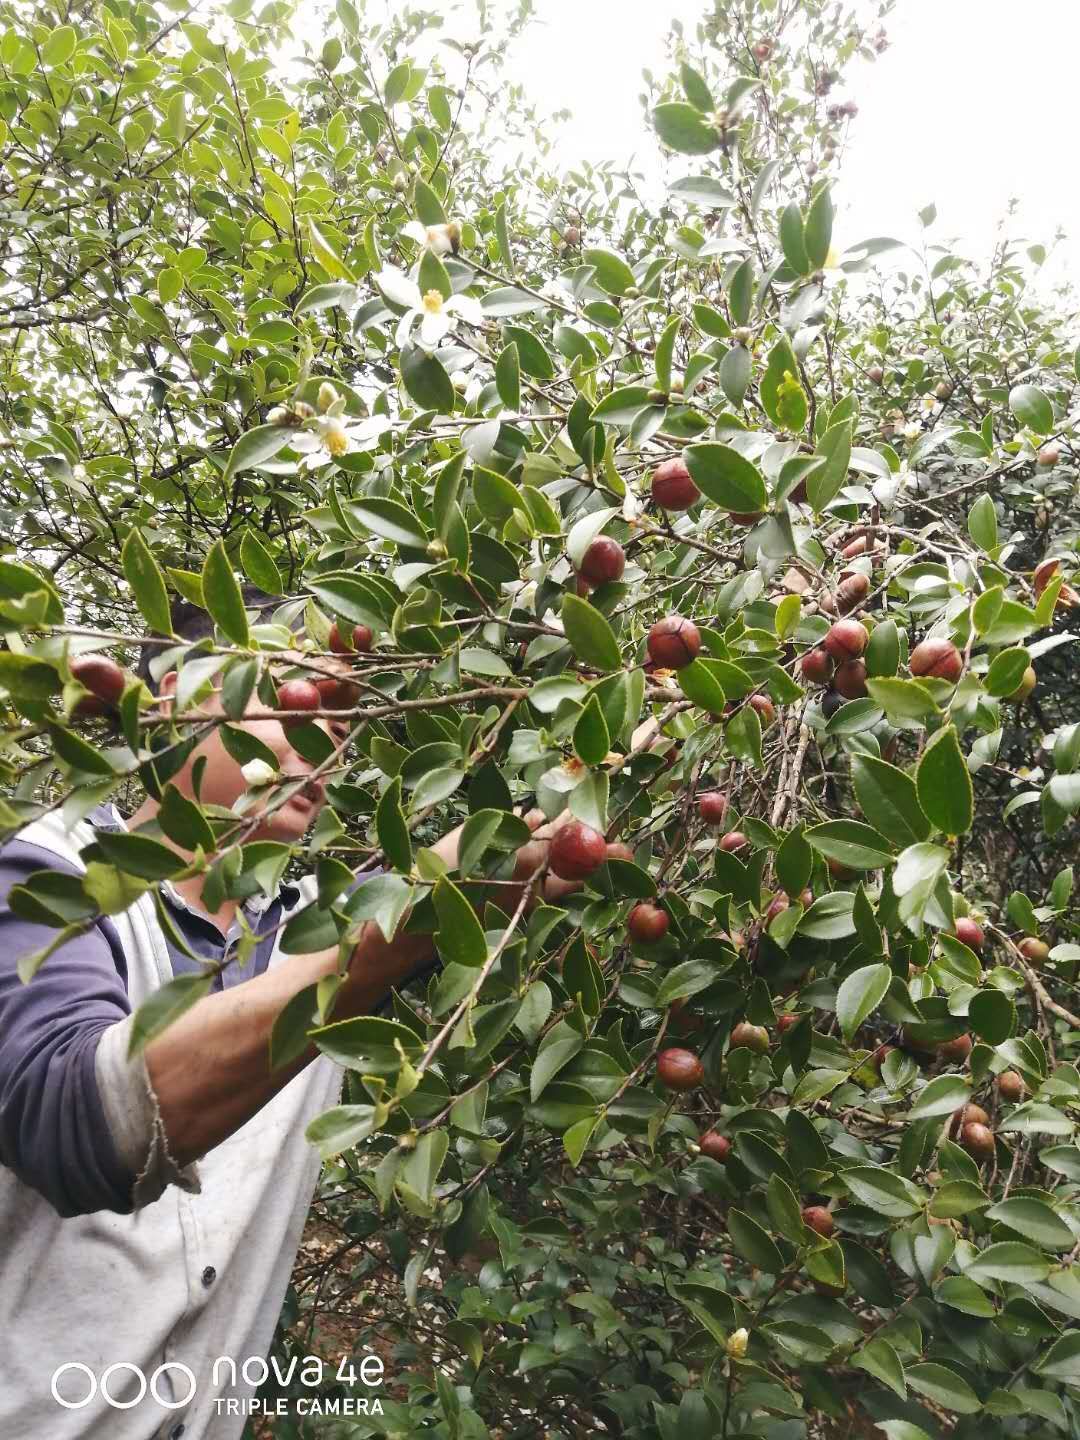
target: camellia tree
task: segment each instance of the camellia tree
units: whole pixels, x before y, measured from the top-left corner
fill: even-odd
[[[327,993],[288,1007],[274,1036],[276,1062],[313,1039],[348,1069],[345,1102],[311,1126],[327,1164],[322,1210],[368,1258],[329,1277],[342,1311],[379,1269],[381,1316],[359,1306],[354,1337],[397,1334],[397,1395],[381,1417],[311,1422],[319,1435],[782,1437],[1064,1436],[1080,1432],[1079,939],[1071,870],[1080,804],[1078,374],[1069,298],[1037,287],[1045,250],[1002,243],[983,269],[935,238],[930,206],[918,251],[883,236],[841,247],[833,233],[844,143],[891,9],[818,0],[717,0],[693,35],[672,33],[670,75],[647,78],[642,131],[669,183],[662,206],[641,200],[641,177],[604,168],[564,172],[498,62],[530,15],[405,13],[385,27],[343,0],[291,60],[288,4],[235,0],[211,17],[155,0],[86,5],[0,2],[0,447],[4,837],[50,809],[74,821],[104,799],[165,798],[158,834],[114,835],[73,885],[27,882],[10,905],[67,938],[193,862],[220,898],[271,885],[291,866],[317,871],[320,899],[287,924],[286,950],[352,943],[364,923],[434,933],[442,970],[385,1016],[334,1022]],[[238,762],[267,761],[272,805],[289,794],[260,742],[231,724],[253,703],[290,714],[292,742],[326,780],[332,804],[303,845],[251,844],[252,816],[179,799],[169,780],[213,723]],[[498,905],[531,808],[571,813],[545,863],[581,886],[562,904]],[[211,977],[182,976],[142,1007],[143,1042],[205,992]],[[181,675],[168,711],[133,673],[145,648]],[[170,635],[170,598],[206,609],[215,633],[194,644]],[[459,867],[449,872],[427,846],[464,820]],[[245,609],[243,582],[282,598],[270,624]],[[299,643],[304,661],[275,689],[270,657]],[[347,718],[341,744],[306,718]],[[225,713],[209,721],[196,707],[216,687]],[[344,653],[356,675],[343,687],[327,667]],[[50,949],[21,960],[29,985]]]

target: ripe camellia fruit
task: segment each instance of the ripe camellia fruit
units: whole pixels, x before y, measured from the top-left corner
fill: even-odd
[[[835,690],[831,689],[821,699],[821,710],[826,720],[831,719],[845,703],[845,697]]]
[[[976,953],[981,953],[985,939],[983,930],[974,920],[965,916],[957,919],[954,929],[955,937]]]
[[[651,486],[653,500],[664,510],[674,512],[684,511],[692,506],[701,496],[682,458],[673,458],[661,463],[653,472]]]
[[[755,524],[761,519],[764,512],[728,512],[728,519],[734,524],[741,527],[749,527]]]
[[[930,638],[921,642],[911,653],[909,667],[912,675],[918,677],[932,676],[954,683],[959,680],[963,667],[962,657],[956,646],[944,638]]]
[[[1037,462],[1040,466],[1050,467],[1056,465],[1060,459],[1060,447],[1055,444],[1049,444],[1041,448],[1038,453]]]
[[[804,1018],[801,1014],[790,1012],[779,1015],[777,1022],[777,1028],[779,1033],[784,1034],[795,1027]]]
[[[1020,954],[1031,964],[1037,966],[1046,961],[1050,954],[1049,946],[1043,941],[1034,937],[1026,937],[1018,946]]]
[[[678,997],[669,1005],[670,1028],[673,1033],[682,1034],[688,1034],[703,1030],[705,1021],[702,1016],[687,1009],[688,1002],[687,997]]]
[[[880,1075],[885,1062],[890,1054],[894,1053],[898,1047],[887,1044],[882,1044],[877,1047],[870,1058],[875,1067]]]
[[[800,661],[800,670],[803,679],[809,683],[816,684],[826,684],[830,680],[833,669],[833,660],[826,650],[819,646],[803,654]]]
[[[861,572],[857,572],[842,580],[835,593],[835,604],[838,612],[844,614],[858,607],[869,593],[871,586],[869,577]]]
[[[776,896],[769,905],[765,913],[765,921],[766,925],[770,924],[772,920],[789,908],[790,900],[786,895],[782,894]]]
[[[667,669],[678,670],[690,664],[697,656],[701,647],[700,633],[693,622],[677,615],[670,615],[653,624],[647,636],[647,653],[656,666]]]
[[[884,378],[884,369],[879,365],[871,365],[867,371],[867,375],[871,382],[877,384],[881,384]]]
[[[771,724],[775,718],[775,707],[769,698],[764,695],[756,694],[749,697],[749,703],[758,715],[763,728]]]
[[[591,586],[597,586],[619,580],[624,572],[626,561],[626,556],[622,546],[610,536],[597,536],[585,550],[579,569],[579,575]]]
[[[374,637],[371,629],[367,625],[357,624],[354,628],[352,634],[352,651],[360,653],[367,653],[371,651]],[[332,625],[329,637],[329,647],[333,652],[341,654],[351,653],[345,643],[337,623]]]
[[[761,1026],[754,1025],[744,1021],[736,1024],[730,1035],[730,1049],[747,1048],[759,1054],[765,1054],[769,1048],[769,1038],[767,1030]]]
[[[830,1238],[834,1232],[835,1224],[831,1213],[825,1206],[807,1206],[802,1209],[802,1218],[805,1224],[817,1234],[825,1238]]]
[[[704,1079],[704,1070],[700,1060],[693,1052],[680,1048],[669,1048],[660,1053],[657,1060],[657,1075],[662,1084],[669,1089],[681,1092],[687,1092],[700,1086]]]
[[[644,901],[634,906],[628,915],[627,928],[632,938],[639,943],[651,944],[660,940],[667,932],[670,923],[668,913],[659,907]]]
[[[867,683],[867,672],[865,662],[860,658],[846,661],[839,665],[833,679],[834,690],[846,700],[852,700],[864,697],[868,694]]]
[[[949,1131],[951,1137],[955,1139],[965,1125],[972,1124],[989,1125],[989,1115],[980,1105],[968,1103],[956,1109],[950,1122]]]
[[[711,1130],[702,1135],[698,1143],[700,1152],[720,1163],[725,1163],[731,1151],[732,1145],[729,1138],[713,1130]]]
[[[734,853],[745,849],[748,844],[747,836],[741,831],[730,831],[720,838],[720,850],[729,853]]]
[[[999,1096],[1006,1102],[1016,1104],[1022,1102],[1026,1093],[1026,1085],[1021,1075],[1016,1070],[1008,1070],[1001,1073],[997,1078],[997,1087]]]
[[[701,818],[707,825],[718,826],[724,823],[728,804],[726,797],[721,791],[708,791],[698,797],[698,810]]]
[[[324,677],[315,682],[319,694],[322,707],[330,709],[348,709],[357,705],[361,694],[358,687],[347,680],[330,677]]]
[[[953,1039],[942,1043],[938,1048],[938,1052],[941,1058],[948,1063],[959,1064],[966,1062],[972,1050],[972,1041],[970,1035],[963,1034]]]
[[[592,875],[607,858],[607,843],[602,833],[579,820],[572,820],[557,830],[551,839],[549,851],[549,866],[552,872],[560,878],[571,881],[585,880]]]
[[[310,680],[300,679],[286,680],[277,690],[278,708],[287,711],[313,711],[323,707],[323,698],[317,685]],[[285,729],[291,729],[308,722],[300,715],[283,719],[282,723]],[[339,682],[331,681],[335,685]]]
[[[841,619],[835,622],[830,628],[823,641],[824,648],[834,660],[841,662],[861,656],[866,648],[869,638],[866,628],[856,620]]]
[[[974,1158],[981,1161],[992,1159],[996,1152],[994,1137],[993,1133],[987,1125],[982,1123],[971,1123],[963,1126],[960,1135],[960,1145]]]
[[[92,653],[78,656],[71,660],[70,666],[73,677],[90,691],[91,695],[82,698],[73,709],[73,716],[80,718],[101,715],[119,702],[126,684],[126,674],[117,662],[105,655]]]

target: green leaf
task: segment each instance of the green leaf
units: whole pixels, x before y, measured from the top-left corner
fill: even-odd
[[[129,1035],[128,1058],[133,1059],[149,1043],[202,998],[210,992],[214,973],[210,970],[204,974],[186,974],[172,979],[152,993],[136,1010]]]
[[[612,671],[622,668],[622,659],[618,644],[610,625],[601,612],[582,598],[568,593],[563,598],[561,616],[567,640],[580,660],[603,671]]]
[[[587,765],[599,765],[611,749],[610,736],[602,708],[595,693],[590,695],[575,726],[573,734],[573,746],[578,757]]]
[[[705,112],[710,112],[715,109],[715,102],[706,82],[700,73],[684,62],[680,67],[680,77],[684,92],[688,100],[698,109]]]
[[[891,1172],[882,1168],[867,1165],[854,1167],[843,1172],[840,1178],[857,1201],[882,1215],[892,1218],[906,1218],[919,1212],[923,1207],[925,1196],[917,1188]]]
[[[784,1268],[783,1258],[770,1236],[757,1222],[744,1212],[737,1209],[730,1209],[727,1216],[728,1233],[737,1252],[752,1265],[771,1275],[780,1275]]]
[[[902,1399],[906,1399],[907,1391],[903,1367],[895,1350],[887,1340],[879,1337],[872,1340],[851,1357],[851,1365],[864,1370],[889,1387]]]
[[[533,1063],[530,1075],[530,1097],[534,1104],[557,1073],[584,1047],[585,1038],[566,1021],[559,1021],[545,1036]]]
[[[727,351],[720,365],[719,378],[721,388],[725,396],[732,405],[737,407],[742,405],[751,377],[751,359],[749,350],[743,345],[735,344]]]
[[[305,1131],[305,1140],[316,1148],[322,1161],[328,1160],[360,1143],[375,1132],[378,1112],[374,1106],[363,1104],[352,1104],[333,1107],[323,1112],[310,1122]]]
[[[283,590],[277,564],[258,535],[254,530],[248,529],[241,540],[240,553],[241,564],[245,573],[251,581],[269,594],[281,595]]]
[[[927,687],[915,679],[883,677],[868,680],[867,689],[872,699],[885,710],[890,719],[903,720],[911,719],[922,721],[941,714],[940,708]]]
[[[960,747],[957,729],[951,725],[937,732],[925,747],[916,772],[917,789],[919,804],[929,820],[947,836],[954,837],[966,833],[972,825],[974,816],[974,798],[971,777]]]
[[[1045,1378],[1074,1386],[1080,1383],[1080,1331],[1070,1330],[1061,1335],[1034,1363],[1033,1369]]]
[[[807,479],[807,497],[815,513],[821,513],[845,485],[851,453],[852,433],[850,421],[829,427],[817,445],[816,455],[824,459],[824,464],[812,472]]]
[[[1049,399],[1039,387],[1029,384],[1021,384],[1012,388],[1009,394],[1009,408],[1021,423],[1041,435],[1049,434],[1054,426],[1053,408]]]
[[[892,973],[888,964],[880,963],[863,967],[847,977],[840,985],[837,996],[836,1011],[845,1039],[849,1039],[883,1000],[891,983]]]
[[[971,1091],[967,1082],[959,1075],[942,1075],[929,1082],[923,1089],[908,1114],[908,1119],[912,1120],[929,1118],[952,1113],[969,1100]]]
[[[401,351],[400,362],[403,384],[408,394],[422,409],[435,411],[441,414],[450,414],[454,408],[455,394],[452,380],[437,357],[417,344],[410,343]]]
[[[715,128],[707,124],[699,110],[691,104],[680,102],[669,102],[657,106],[653,112],[653,122],[660,140],[671,149],[686,154],[706,154],[716,149],[720,143],[720,136]]]
[[[834,213],[829,187],[826,183],[820,187],[811,203],[806,218],[804,229],[805,250],[812,268],[819,269],[824,265],[829,253],[832,237]]]
[[[1002,1044],[1014,1034],[1016,1023],[1016,1011],[1014,1003],[1002,990],[989,989],[980,991],[971,998],[968,1005],[968,1018],[971,1030],[980,1038],[993,1045]]]
[[[290,443],[295,432],[290,427],[273,425],[262,425],[245,432],[232,449],[223,476],[223,483],[228,483],[236,474],[249,469],[254,469],[270,459]]]
[[[750,705],[743,705],[725,728],[725,743],[731,754],[758,769],[764,768],[761,745],[761,726],[758,714]]]
[[[916,783],[907,773],[884,761],[868,755],[853,755],[852,760],[852,777],[859,806],[871,826],[895,844],[904,846],[929,838],[931,827],[918,801]]]
[[[985,1212],[986,1218],[995,1222],[1006,1225],[1041,1247],[1056,1252],[1070,1251],[1076,1242],[1073,1232],[1063,1219],[1046,1203],[1035,1198],[1023,1197],[1013,1197],[993,1206]]]
[[[723,712],[726,701],[725,692],[714,670],[700,656],[678,672],[679,685],[685,696],[710,714],[719,717]]]
[[[954,1218],[976,1210],[985,1209],[990,1203],[989,1198],[977,1184],[968,1180],[947,1181],[935,1191],[930,1207],[930,1213],[938,1218]]]
[[[1000,652],[991,663],[984,682],[987,692],[996,697],[1006,697],[1012,695],[1020,685],[1030,661],[1030,654],[1025,647],[1013,647]]]
[[[688,446],[684,453],[685,462],[695,483],[704,494],[722,509],[739,513],[758,513],[764,510],[769,502],[762,474],[747,459],[730,447],[714,442],[704,442]]]
[[[459,889],[443,875],[436,882],[433,893],[433,899],[439,922],[435,940],[443,961],[475,968],[483,965],[487,958],[487,944],[482,927],[472,907]]]
[[[621,256],[609,250],[598,248],[584,250],[583,257],[584,263],[595,267],[597,285],[606,292],[621,297],[636,284],[634,273]]]
[[[411,870],[413,861],[411,838],[401,806],[402,781],[400,775],[393,779],[381,796],[376,809],[376,830],[380,845],[389,862],[397,869],[407,872]]]
[[[202,572],[202,587],[206,607],[215,622],[231,641],[241,647],[249,644],[249,627],[240,586],[231,565],[222,540],[218,539],[207,553]]]
[[[65,64],[75,52],[77,37],[76,29],[69,25],[63,25],[51,31],[41,47],[42,60],[48,67],[55,67]]]
[[[318,227],[314,221],[309,219],[308,224],[311,250],[315,259],[325,272],[334,279],[354,281],[355,277],[341,258],[334,246]]]
[[[870,826],[851,820],[836,820],[822,823],[804,832],[807,842],[820,853],[852,869],[874,870],[891,863],[893,857],[888,840]]]
[[[797,202],[792,201],[785,208],[781,215],[779,227],[779,235],[785,259],[790,267],[798,275],[807,275],[812,268],[806,249],[803,220],[800,208]]]
[[[934,1298],[940,1304],[944,1304],[963,1313],[980,1318],[993,1318],[997,1312],[993,1303],[982,1289],[963,1276],[949,1276],[935,1289]],[[932,1214],[939,1213],[931,1207]],[[964,1184],[969,1182],[958,1182]]]
[[[968,532],[973,542],[986,552],[994,551],[998,543],[998,527],[996,511],[993,498],[985,492],[973,504],[968,514],[967,521]]]
[[[427,533],[413,512],[405,505],[389,498],[371,496],[349,502],[347,509],[349,515],[363,527],[381,538],[399,545],[422,548],[428,543]]]
[[[1029,1246],[1018,1242],[1000,1242],[989,1246],[977,1254],[975,1260],[965,1269],[964,1274],[977,1283],[989,1280],[996,1280],[1019,1285],[1044,1281],[1050,1273],[1050,1262]]]
[[[515,411],[519,410],[521,397],[519,351],[515,341],[511,341],[504,347],[497,360],[495,368],[495,380],[500,399],[507,409]]]
[[[937,1404],[961,1414],[972,1414],[982,1409],[982,1403],[970,1385],[954,1371],[941,1364],[930,1361],[908,1366],[906,1373],[908,1384],[915,1390]]]

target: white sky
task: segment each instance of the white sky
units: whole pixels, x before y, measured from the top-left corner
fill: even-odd
[[[1021,202],[1011,233],[1049,246],[1059,223],[1070,235],[1046,271],[1064,279],[1080,256],[1080,185],[1076,184],[1076,65],[1080,47],[1080,0],[901,0],[887,25],[891,46],[874,65],[853,61],[844,95],[856,99],[861,111],[852,125],[836,198],[842,210],[836,235],[841,247],[876,234],[916,241],[921,232],[916,212],[933,200],[939,217],[928,239],[941,242],[955,236],[973,257],[988,253],[1010,196]],[[543,111],[571,108],[575,117],[563,129],[559,159],[624,160],[641,139],[640,78],[643,66],[664,73],[664,37],[672,18],[682,18],[690,38],[708,0],[536,0],[541,23],[533,26],[507,67]]]

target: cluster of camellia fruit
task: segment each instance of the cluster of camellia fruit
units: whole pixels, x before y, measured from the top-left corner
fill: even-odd
[[[72,711],[74,719],[114,716],[130,676],[113,658],[97,653],[86,653],[71,659],[70,668],[73,678],[89,692],[78,700]],[[323,676],[315,680],[300,678],[287,679],[277,686],[277,707],[283,712],[282,725],[287,729],[308,723],[306,716],[321,709],[342,709],[354,706],[359,698],[357,688],[344,677]],[[335,622],[330,629],[328,644],[331,651],[340,655],[371,652],[374,641],[373,633],[367,625],[355,625],[349,645]]]

